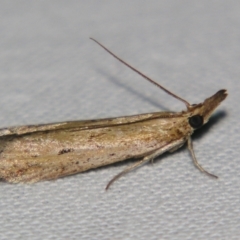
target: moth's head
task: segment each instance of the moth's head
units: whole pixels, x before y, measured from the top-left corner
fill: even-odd
[[[209,119],[213,112],[217,107],[227,96],[227,90],[223,90],[220,90],[212,96],[206,99],[205,100],[204,102],[199,104],[195,104],[188,106],[188,111],[190,114],[189,120],[189,124],[195,129],[196,129],[207,123]]]

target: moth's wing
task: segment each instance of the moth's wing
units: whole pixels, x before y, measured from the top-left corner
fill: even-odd
[[[49,153],[45,155],[35,156],[28,156],[23,158],[15,156],[16,160],[15,161],[14,156],[6,159],[3,156],[0,160],[0,178],[8,182],[15,183],[23,182],[30,183],[46,180],[56,179],[62,177],[82,172],[95,168],[114,163],[131,158],[143,158],[137,166],[139,166],[145,163],[167,151],[173,149],[175,150],[183,145],[186,140],[187,139],[181,138],[179,139],[175,139],[166,143],[165,145],[137,155],[132,155],[134,151],[134,147],[131,143],[126,145],[125,148],[127,152],[111,154],[111,150],[101,151],[100,152],[95,149],[81,149],[81,151],[70,151],[63,154]],[[132,170],[136,167],[131,167],[115,177],[110,183],[122,175],[130,170]]]
[[[151,113],[135,115],[122,117],[91,120],[73,121],[63,122],[48,124],[30,125],[14,127],[0,129],[0,136],[17,135],[27,134],[35,132],[59,130],[68,130],[72,129],[77,130],[93,129],[105,127],[121,125],[144,121],[157,118],[162,118],[177,115],[177,113],[165,112],[154,112],[156,113]]]
[[[167,151],[179,144],[176,135],[174,139],[175,143],[167,140],[161,141],[162,131],[158,135],[156,127],[152,130],[142,132],[142,125],[149,126],[145,130],[155,126],[159,119],[163,119],[164,122],[166,118],[177,116],[177,114],[171,113],[150,113],[139,115],[99,120],[77,121],[30,126],[14,127],[0,130],[2,152],[0,155],[0,177],[10,182],[35,182],[40,180],[56,178],[72,174],[123,160],[128,158],[143,157],[151,152],[161,148],[162,150]],[[121,145],[121,152],[117,154],[112,154],[122,141],[122,134],[113,134],[106,140],[102,142],[101,134],[97,134],[94,139],[95,143],[99,143],[103,147],[100,152],[98,148],[86,147],[85,145],[85,137],[89,134],[83,130],[94,129],[102,128],[102,132],[107,131],[103,128],[116,125],[121,133],[124,128],[126,134],[132,139]],[[44,146],[40,144],[40,153],[35,154],[36,148],[31,152],[31,148],[42,141],[42,137],[46,137],[50,142],[52,139],[57,149],[52,149],[47,142],[43,155],[41,150]],[[79,138],[74,137],[62,144],[62,136],[73,136],[74,131],[79,132]],[[133,139],[139,141],[147,143],[147,146],[143,145],[137,147],[134,143]],[[74,148],[74,151],[64,152],[60,154],[61,150]],[[128,124],[132,125],[131,135],[126,129],[129,129]],[[149,143],[149,136],[156,136],[156,139],[152,137],[153,141]],[[112,144],[110,140],[115,140],[116,144]],[[156,118],[156,122],[148,121]],[[14,140],[16,140],[17,149],[14,144]],[[24,144],[19,149],[19,143]],[[140,132],[141,141],[137,133]],[[8,142],[10,147],[6,150]]]

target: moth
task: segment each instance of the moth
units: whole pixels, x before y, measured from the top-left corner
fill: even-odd
[[[186,142],[194,163],[197,168],[201,171],[212,177],[218,178],[204,169],[198,162],[195,156],[191,139],[193,132],[207,123],[212,113],[216,108],[227,96],[227,90],[221,90],[205,100],[201,103],[192,105],[182,98],[176,95],[134,68],[122,60],[97,41],[91,38],[94,41],[114,57],[150,82],[154,84],[173,97],[183,102],[186,106],[186,110],[181,112],[157,112],[121,117],[96,120],[72,121],[48,124],[12,127],[0,129],[0,178],[11,183],[31,183],[46,180],[55,179],[85,171],[102,166],[107,165],[128,159],[136,158],[141,159],[117,175],[107,184],[106,189],[117,179],[123,175],[152,160],[165,152],[172,152],[183,146]]]

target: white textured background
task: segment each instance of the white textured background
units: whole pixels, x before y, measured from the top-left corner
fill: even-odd
[[[195,152],[199,161],[205,168],[219,176],[219,180],[214,180],[199,172],[194,166],[186,147],[173,154],[166,154],[152,165],[148,164],[118,180],[107,193],[103,190],[110,179],[130,163],[119,164],[49,182],[43,182],[32,185],[13,185],[0,182],[0,239],[175,239],[240,239],[240,213],[239,114],[240,90],[240,1],[215,1],[211,0],[195,1],[150,0],[146,1],[129,0],[89,1],[24,1],[14,0],[12,1],[0,1],[0,113],[0,127],[7,126],[126,115],[155,111],[168,110],[180,111],[184,108],[183,104],[168,96],[116,61],[93,42],[89,40],[90,36],[96,38],[124,59],[174,92],[185,98],[192,103],[200,102],[222,88],[228,89],[229,96],[218,109],[209,124],[196,133],[194,139]]]

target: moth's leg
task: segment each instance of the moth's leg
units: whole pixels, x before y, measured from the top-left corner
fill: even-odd
[[[181,142],[173,147],[174,148],[171,147],[168,151],[171,153],[177,150],[182,147],[185,143],[185,141],[181,141]],[[151,161],[152,165],[154,162],[154,158],[152,158]]]
[[[153,154],[150,155],[145,157],[141,160],[137,162],[132,165],[131,165],[121,172],[111,179],[107,185],[105,189],[108,190],[108,189],[112,183],[125,174],[137,168],[147,162],[151,160],[152,158],[152,156]]]
[[[146,163],[150,161],[156,157],[167,151],[169,151],[171,148],[184,143],[182,139],[177,141],[174,144],[171,142],[163,147],[153,152],[146,156],[141,160],[128,167],[124,170],[115,176],[107,185],[105,189],[107,190],[113,182],[125,174],[133,170]]]
[[[158,149],[146,156],[141,160],[139,162],[135,163],[124,170],[115,176],[107,185],[105,189],[107,190],[113,182],[125,174],[131,171],[148,162],[160,155],[168,151],[177,146],[182,146],[186,140],[184,139],[180,139],[173,142],[170,142],[164,146]]]
[[[199,164],[197,160],[193,149],[193,145],[192,142],[191,137],[189,137],[187,143],[188,141],[188,148],[191,154],[193,161],[195,165],[200,171],[205,173],[210,176],[215,178],[219,178],[216,175],[212,174],[207,171]]]

